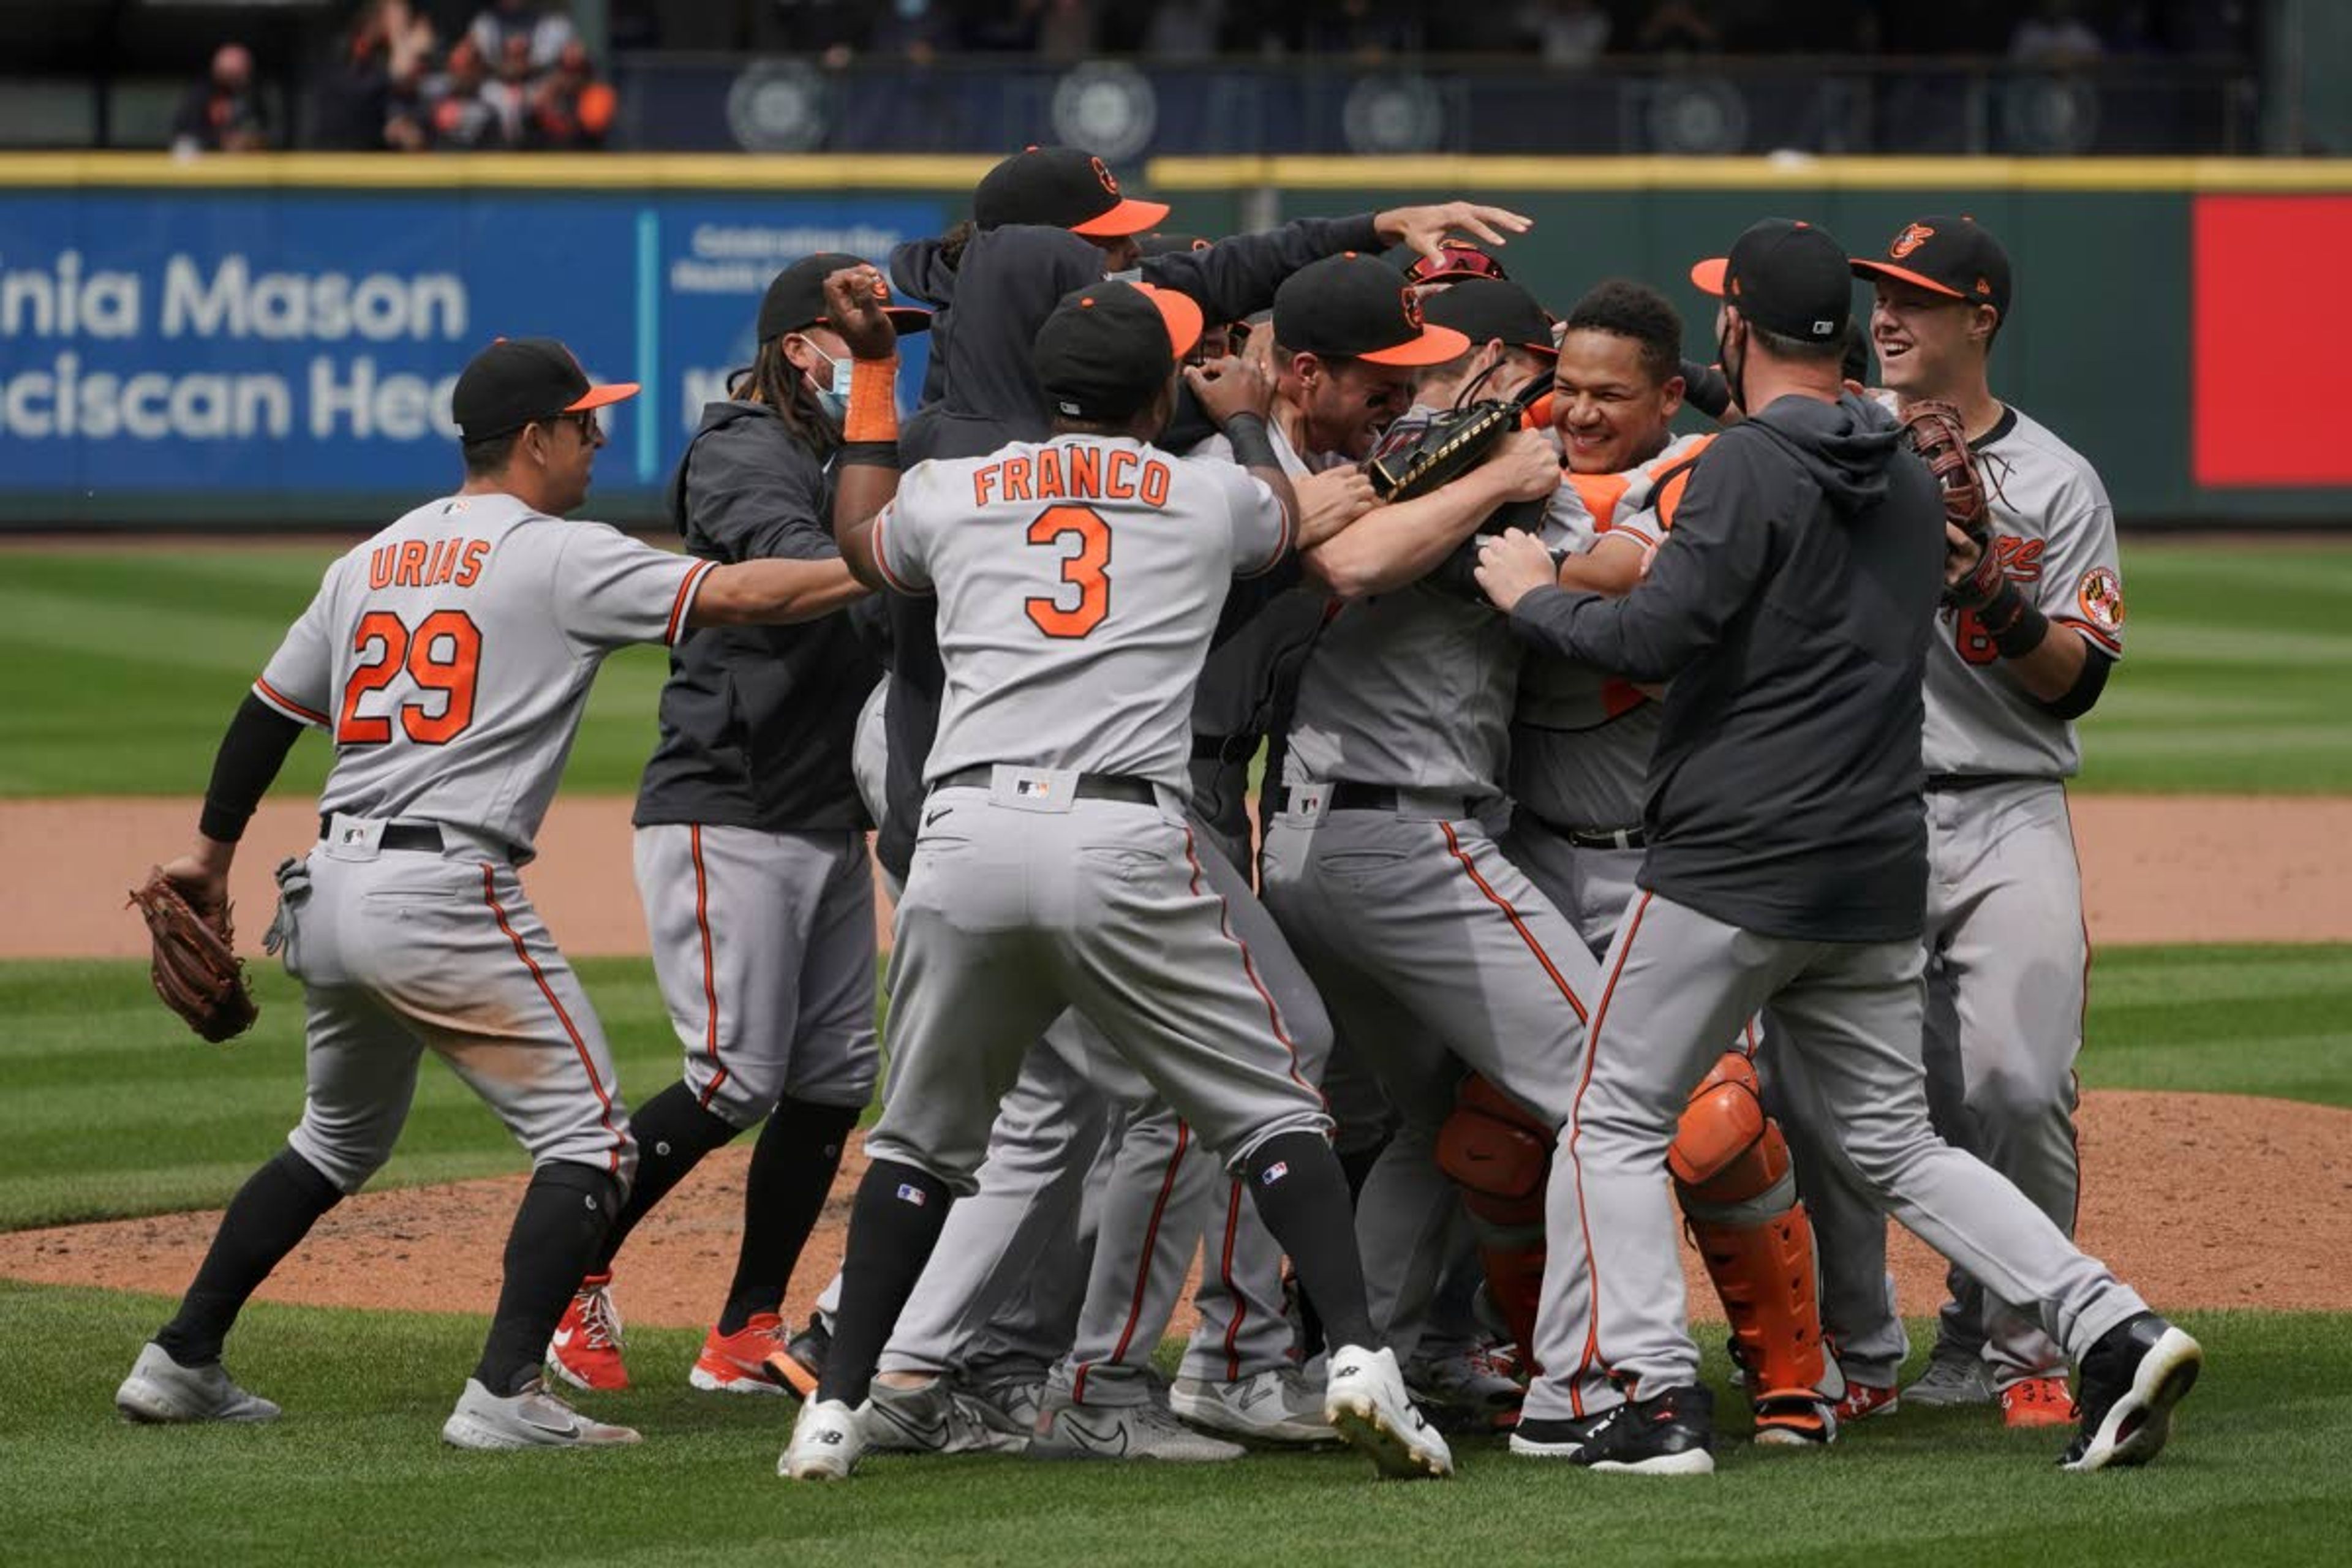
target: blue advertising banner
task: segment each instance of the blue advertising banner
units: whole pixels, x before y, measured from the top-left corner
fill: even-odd
[[[552,335],[569,343],[595,379],[641,381],[641,397],[611,412],[592,513],[646,519],[705,401],[722,395],[729,370],[750,363],[757,300],[774,272],[813,251],[841,250],[880,260],[898,241],[939,231],[944,210],[932,200],[464,190],[443,194],[226,190],[0,193],[0,521],[30,527],[94,521],[312,524],[373,521],[387,499],[419,499],[453,484],[456,461],[447,406],[455,375],[473,352],[497,336]],[[920,385],[925,344],[916,336],[902,350],[908,396]]]

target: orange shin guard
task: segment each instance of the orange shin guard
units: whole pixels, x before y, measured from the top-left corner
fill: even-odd
[[[1535,1367],[1533,1342],[1546,1257],[1543,1208],[1556,1131],[1475,1074],[1460,1088],[1455,1110],[1440,1131],[1436,1152],[1437,1165],[1461,1187],[1465,1207],[1472,1219],[1490,1298],[1531,1370]]]

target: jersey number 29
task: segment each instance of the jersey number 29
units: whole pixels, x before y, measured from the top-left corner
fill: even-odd
[[[1067,593],[1026,598],[1024,605],[1029,618],[1049,637],[1071,639],[1086,637],[1108,616],[1110,584],[1107,569],[1111,554],[1111,535],[1107,521],[1092,507],[1063,504],[1047,508],[1030,523],[1025,535],[1029,545],[1063,549],[1069,539],[1076,538],[1076,549],[1061,559],[1061,584],[1078,589],[1075,604],[1067,603]]]
[[[443,608],[425,616],[413,630],[394,613],[373,610],[361,617],[352,648],[360,660],[347,682],[336,731],[337,744],[385,744],[392,739],[391,716],[363,716],[357,711],[362,698],[389,685],[404,668],[421,690],[444,694],[437,713],[414,696],[395,704],[403,731],[411,741],[425,744],[443,744],[465,731],[473,717],[481,640],[479,629],[465,612]]]

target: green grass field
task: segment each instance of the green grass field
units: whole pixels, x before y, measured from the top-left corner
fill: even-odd
[[[191,795],[200,791],[223,725],[286,626],[307,602],[332,550],[320,546],[220,549],[159,542],[117,552],[0,550],[0,795],[96,793]],[[2343,721],[2352,680],[2352,545],[2327,542],[2227,548],[2193,543],[2126,542],[2130,656],[2087,723],[2085,788],[2166,792],[2352,793],[2352,727]],[[613,658],[597,685],[566,782],[571,790],[631,794],[652,742],[651,704],[666,668],[658,650],[635,648]],[[311,791],[322,778],[327,749],[312,741],[296,749],[283,787]]]

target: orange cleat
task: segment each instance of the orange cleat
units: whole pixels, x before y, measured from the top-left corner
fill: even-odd
[[[622,1322],[609,1294],[611,1274],[586,1276],[554,1331],[546,1352],[547,1369],[564,1382],[581,1390],[607,1391],[626,1389],[630,1384],[623,1356]]]
[[[1998,1397],[2005,1426],[2011,1430],[2074,1426],[2078,1416],[2065,1380],[2056,1377],[2026,1378],[2000,1391]]]
[[[711,1330],[688,1376],[693,1388],[709,1392],[782,1395],[789,1391],[769,1373],[765,1359],[781,1348],[782,1333],[781,1318],[773,1312],[750,1316],[741,1331],[724,1336],[715,1327]]]

